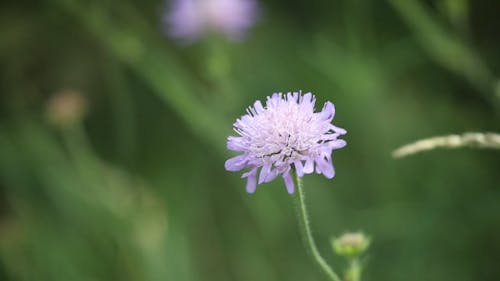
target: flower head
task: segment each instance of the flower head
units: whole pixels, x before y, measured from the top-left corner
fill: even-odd
[[[337,138],[347,132],[343,129],[335,126],[331,123],[335,113],[334,105],[330,102],[326,102],[320,112],[314,112],[315,96],[311,93],[290,92],[286,94],[276,93],[267,98],[265,108],[258,99],[252,106],[247,109],[247,113],[237,120],[233,125],[234,129],[239,136],[228,136],[227,147],[231,150],[243,153],[226,161],[225,168],[229,171],[238,171],[249,167],[249,171],[243,174],[247,181],[246,190],[250,193],[254,193],[257,183],[270,182],[278,176],[282,175],[288,192],[293,194],[295,187],[290,173],[293,168],[299,177],[314,171],[328,178],[333,178],[335,174],[332,159],[332,150],[344,147],[347,142]],[[261,172],[257,177],[259,167]]]
[[[230,39],[237,40],[242,39],[247,31],[256,21],[258,9],[256,0],[172,0],[170,8],[164,17],[163,22],[169,35],[173,37],[191,41],[198,39],[206,30],[213,30],[221,33]]]

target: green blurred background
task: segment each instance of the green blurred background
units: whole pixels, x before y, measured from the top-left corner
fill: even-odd
[[[373,238],[363,280],[445,281],[500,280],[500,152],[465,149],[432,151],[399,160],[391,159],[391,150],[418,138],[468,131],[499,131],[500,88],[496,74],[500,72],[499,2],[456,0],[422,1],[410,0],[262,1],[262,17],[244,42],[234,43],[210,34],[191,46],[182,46],[162,34],[161,20],[166,4],[160,1],[90,1],[50,0],[46,1],[6,1],[0,5],[0,280],[325,280],[304,249],[299,234],[291,196],[287,194],[281,179],[259,187],[254,195],[245,194],[245,180],[224,170],[224,161],[233,154],[225,149],[226,137],[232,133],[232,124],[248,105],[276,91],[312,91],[317,95],[319,108],[327,99],[336,103],[335,124],[348,130],[347,147],[334,153],[337,176],[331,181],[315,174],[304,178],[315,238],[326,259],[338,271],[345,263],[331,252],[328,239],[347,231],[363,230]],[[76,92],[85,98],[67,112],[74,120],[56,120],[51,97]],[[85,104],[84,117],[77,110]]]

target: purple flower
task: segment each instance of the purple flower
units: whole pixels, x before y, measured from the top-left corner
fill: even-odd
[[[258,99],[252,107],[247,108],[247,113],[237,120],[233,125],[234,129],[239,136],[228,136],[227,148],[231,150],[241,152],[241,154],[226,161],[225,168],[229,171],[239,171],[245,168],[250,168],[242,177],[247,178],[246,190],[250,193],[255,192],[257,184],[270,182],[279,175],[283,177],[288,193],[292,194],[295,189],[294,182],[290,173],[293,168],[299,177],[314,171],[328,178],[333,178],[335,174],[332,159],[332,150],[344,147],[347,143],[337,137],[346,134],[346,130],[335,126],[331,123],[334,117],[335,111],[334,105],[330,102],[326,102],[320,112],[314,112],[315,97],[312,93],[290,92],[286,94],[276,93],[267,98],[265,108]],[[261,172],[257,177],[259,167]]]
[[[165,15],[163,22],[166,28],[167,33],[172,37],[182,39],[190,42],[199,38],[206,30],[213,30],[221,33],[230,39],[235,40],[241,40],[244,36],[246,32],[256,21],[258,9],[256,0],[172,0],[169,11]]]

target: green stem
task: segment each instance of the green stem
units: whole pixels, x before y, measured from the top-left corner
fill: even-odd
[[[348,281],[360,281],[361,279],[362,268],[358,258],[352,258],[349,263],[350,263],[348,270],[345,273],[345,280]]]
[[[339,277],[327,263],[320,253],[313,238],[307,211],[305,203],[305,195],[301,179],[295,174],[297,191],[296,200],[296,209],[303,237],[304,242],[310,253],[323,272],[327,275],[330,280],[337,281],[342,281]]]

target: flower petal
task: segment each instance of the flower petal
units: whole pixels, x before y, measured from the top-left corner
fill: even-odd
[[[305,174],[309,174],[313,172],[314,170],[314,160],[310,158],[306,160],[305,165],[303,169],[303,171]]]
[[[296,103],[298,102],[299,94],[296,92],[288,92],[286,96],[287,101],[292,101]]]
[[[309,93],[305,93],[302,97],[301,100],[302,104],[303,102],[310,103],[311,103],[312,99],[312,93],[308,92]]]
[[[250,171],[244,174],[243,177],[247,177],[246,191],[249,193],[254,193],[256,189],[257,183],[257,168],[258,167],[254,168]]]
[[[260,184],[263,183],[272,181],[277,175],[278,174],[274,171],[272,171],[272,165],[270,164],[268,165],[264,165],[261,170],[258,183]]]
[[[266,108],[271,108],[276,107],[279,103],[281,99],[281,95],[283,95],[279,92],[277,93],[273,93],[271,97],[268,96],[267,99],[266,104]]]
[[[294,163],[295,169],[297,173],[298,176],[301,177],[304,175],[304,167],[301,161],[295,161]]]
[[[264,112],[265,110],[262,105],[261,101],[259,100],[257,100],[254,104],[254,108],[258,115],[259,114],[260,114]]]
[[[335,149],[339,149],[345,147],[347,143],[346,142],[346,141],[341,139],[337,139],[337,140],[330,142],[329,143],[330,148]]]
[[[317,172],[323,174],[325,177],[330,179],[334,177],[335,175],[333,164],[330,158],[324,159],[327,157],[323,156],[322,157],[318,157],[316,160],[317,166],[316,168]]]
[[[344,129],[336,126],[332,124],[330,124],[330,128],[335,132],[340,135],[343,135],[347,133],[348,132]]]
[[[248,160],[246,155],[244,153],[243,155],[239,155],[229,159],[225,162],[225,169],[228,171],[238,171],[246,167],[247,165]]]
[[[230,136],[229,135],[227,143],[227,147],[229,150],[238,151],[245,151],[247,148],[246,144],[243,142],[243,138],[242,137],[238,137]]]
[[[325,103],[323,108],[320,114],[320,119],[326,121],[326,120],[330,121],[334,118],[335,112],[335,108],[333,104],[334,103],[328,102]]]
[[[284,181],[286,186],[287,191],[289,194],[293,194],[295,190],[295,186],[292,178],[288,170],[283,176]]]

